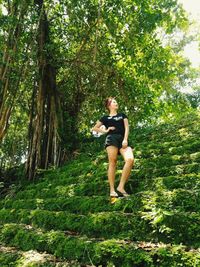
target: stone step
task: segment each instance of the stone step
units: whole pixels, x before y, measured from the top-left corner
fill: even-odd
[[[166,183],[164,177],[157,178],[148,184],[148,180],[143,186],[139,184],[141,191],[137,188],[133,191],[139,191],[136,193],[132,192],[130,198],[119,198],[115,205],[111,205],[109,196],[80,196],[44,198],[16,199],[17,200],[9,199],[0,201],[0,209],[6,208],[7,209],[36,209],[54,211],[63,211],[78,214],[84,214],[107,211],[115,211],[136,212],[145,210],[146,205],[151,202],[149,198],[156,199],[156,203],[168,209],[177,209],[183,211],[200,211],[200,200],[199,196],[200,192],[200,178],[198,174],[197,176],[176,177],[172,176],[167,179]],[[175,180],[170,184],[171,179]],[[145,202],[146,198],[148,202]]]
[[[168,190],[170,191],[174,189],[198,190],[200,189],[200,174],[196,173],[188,173],[190,174],[185,174],[155,177],[156,178],[146,177],[142,179],[137,177],[135,177],[132,175],[127,184],[127,187],[130,188],[131,192],[138,192],[148,190],[154,190],[152,191],[161,190]]]
[[[190,154],[200,151],[200,141],[195,139],[195,141],[191,143],[188,144],[184,143],[179,144],[181,143],[176,144],[175,142],[168,147],[169,146],[165,147],[163,145],[159,146],[150,146],[140,147],[136,145],[134,149],[134,154],[135,158],[142,159],[160,156],[165,155],[169,155],[167,156]]]
[[[157,177],[166,177],[170,175],[171,176],[184,175],[192,173],[196,174],[200,173],[200,164],[195,162],[194,162],[190,164],[185,164],[175,165],[168,167],[161,167],[159,168],[158,166],[154,168],[141,168],[140,170],[136,169],[133,169],[133,170],[130,177],[132,179],[136,178],[136,180],[139,179],[153,179]]]
[[[61,197],[76,196],[87,196],[100,195],[104,196],[108,195],[108,182],[107,178],[106,171],[102,171],[99,175],[96,173],[89,173],[80,177],[76,179],[76,183],[70,184],[74,178],[67,178],[66,175],[57,180],[54,179],[52,180],[47,179],[43,181],[38,181],[37,184],[32,184],[24,189],[20,191],[15,195],[15,199],[28,199],[36,197],[41,198]],[[128,185],[130,192],[138,192],[138,190],[141,190],[140,183],[143,185],[145,181],[154,179],[157,177],[179,176],[183,176],[192,173],[197,175],[200,171],[200,163],[193,163],[191,164],[186,164],[176,165],[168,167],[158,168],[133,169],[131,173]],[[118,182],[122,171],[118,169],[116,172],[116,183]]]
[[[68,233],[56,231],[44,232],[39,229],[36,229],[28,225],[6,224],[1,227],[0,234],[1,241],[10,246],[14,246],[21,250],[30,250],[30,249],[39,251],[40,253],[45,251],[67,261],[75,259],[83,264],[89,264],[93,266],[123,266],[121,267],[130,266],[178,266],[177,263],[181,266],[199,266],[200,263],[199,250],[181,245],[177,245],[158,242],[148,242],[142,241],[133,242],[130,240],[110,239],[104,240],[106,239],[89,238],[85,236],[73,236]]]
[[[171,136],[171,140],[175,140],[179,138],[187,138],[195,134],[199,133],[200,124],[200,120],[198,117],[196,120],[192,120],[190,123],[186,122],[183,122],[186,124],[181,124],[179,121],[179,124],[171,124],[167,125],[167,124],[149,127],[149,130],[148,128],[134,129],[133,133],[133,137],[134,139],[139,141],[154,140],[160,140],[158,139],[166,140],[170,140]]]
[[[69,231],[76,234],[87,235],[88,237],[103,238],[111,238],[128,239],[134,241],[158,241],[177,244],[181,243],[189,246],[194,244],[199,247],[200,243],[199,239],[200,227],[200,216],[198,212],[182,212],[175,210],[168,210],[164,207],[152,203],[152,205],[149,204],[149,211],[146,205],[146,211],[139,211],[134,213],[130,213],[118,211],[106,212],[90,213],[86,215],[81,215],[62,211],[58,212],[43,210],[30,210],[22,209],[18,210],[4,209],[0,210],[0,221],[2,224],[9,223],[27,224],[48,231],[56,230],[61,231]]]
[[[43,266],[50,267],[65,267],[69,266],[78,267],[93,267],[90,265],[83,265],[79,263],[75,260],[73,261],[64,261],[52,255],[45,252],[39,252],[36,250],[31,250],[25,251],[19,250],[14,247],[2,246],[0,246],[0,261],[1,267],[22,266],[30,266],[45,267]]]
[[[136,159],[136,161],[135,161],[138,168],[140,167],[138,166],[145,168],[154,168],[160,166],[170,167],[172,166],[186,164],[199,163],[200,161],[200,152],[195,152],[195,153],[179,155],[172,155],[164,154],[166,155],[156,156],[154,155],[153,157],[144,159]]]
[[[17,261],[18,263],[20,259],[21,260],[22,255],[17,249],[13,248],[7,247],[0,245],[0,266],[2,267],[17,266]]]
[[[37,227],[46,231],[56,230],[65,231],[70,231],[75,233],[82,234],[92,237],[114,238],[128,238],[134,240],[146,240],[150,241],[152,238],[152,230],[148,222],[141,218],[140,214],[134,213],[127,213],[119,211],[91,213],[84,215],[76,214],[63,211],[56,212],[52,211],[44,210],[10,209],[2,209],[0,212],[0,221],[2,224],[9,223],[28,224]]]
[[[142,205],[140,196],[138,197],[139,194],[131,195],[131,199],[129,198],[120,198],[113,206],[110,202],[110,196],[85,196],[63,197],[55,198],[57,197],[42,199],[36,198],[24,200],[24,199],[15,200],[9,199],[0,201],[0,209],[6,208],[7,209],[36,209],[54,211],[64,211],[73,213],[78,214],[85,214],[97,212],[110,211],[123,211],[127,209],[128,213],[131,209],[131,211],[140,209]]]

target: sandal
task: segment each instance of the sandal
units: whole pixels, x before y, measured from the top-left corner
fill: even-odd
[[[111,192],[113,193],[110,193],[110,197],[114,197],[117,198],[118,196],[119,195],[115,192]]]
[[[120,196],[125,197],[129,197],[130,195],[126,192],[123,193],[117,190],[117,191],[119,195]]]

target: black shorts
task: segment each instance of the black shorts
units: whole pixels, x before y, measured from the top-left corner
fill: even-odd
[[[114,146],[118,148],[120,150],[122,147],[122,142],[124,137],[120,134],[109,134],[106,136],[105,143],[105,148],[109,146]]]

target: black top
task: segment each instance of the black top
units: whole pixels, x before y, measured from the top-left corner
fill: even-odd
[[[124,136],[125,130],[124,123],[124,119],[128,117],[123,113],[117,113],[117,115],[111,116],[103,116],[99,121],[103,123],[103,126],[104,124],[106,128],[113,126],[115,127],[115,130],[111,130],[106,134],[122,134],[120,135]]]

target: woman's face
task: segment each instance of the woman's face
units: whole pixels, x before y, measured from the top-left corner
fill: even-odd
[[[109,109],[112,109],[117,110],[118,108],[118,104],[116,100],[114,99],[113,98],[109,106]]]

